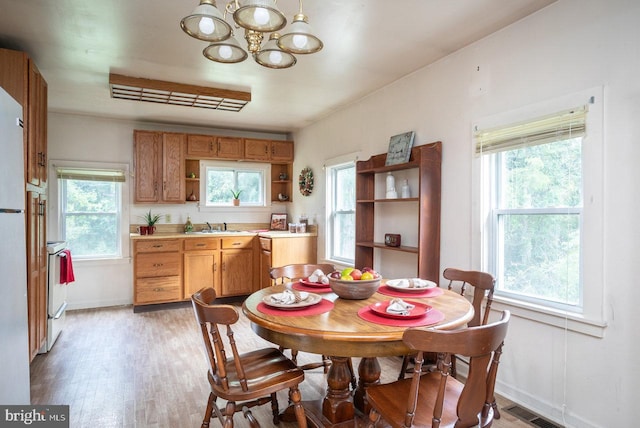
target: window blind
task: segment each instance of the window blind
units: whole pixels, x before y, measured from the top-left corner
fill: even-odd
[[[115,182],[125,182],[125,170],[109,169],[90,169],[61,167],[56,169],[57,177],[61,179],[81,180],[92,181]]]
[[[550,115],[526,121],[484,130],[475,131],[476,145],[476,155],[488,154],[517,148],[537,145],[565,139],[580,137],[586,135],[586,122],[587,106],[583,106],[563,111]]]

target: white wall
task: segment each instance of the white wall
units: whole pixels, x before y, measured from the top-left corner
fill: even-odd
[[[410,130],[416,131],[416,145],[439,140],[443,141],[441,266],[471,267],[477,258],[472,247],[472,178],[471,123],[477,119],[597,86],[605,86],[604,145],[605,231],[603,260],[605,315],[608,325],[601,339],[513,317],[499,374],[499,391],[537,412],[573,427],[631,427],[640,417],[640,409],[635,406],[635,394],[640,382],[640,347],[633,333],[640,320],[638,309],[639,293],[636,278],[640,277],[640,233],[636,216],[640,209],[637,187],[640,173],[635,164],[640,157],[640,54],[638,50],[640,3],[634,0],[560,0],[540,12],[403,79],[294,134],[296,156],[294,171],[310,166],[316,175],[314,193],[308,197],[295,197],[289,214],[317,214],[321,233],[324,225],[324,159],[361,151],[361,159],[387,151],[389,136]],[[167,126],[105,120],[51,113],[49,119],[49,158],[131,163],[132,132],[134,128],[172,130]],[[127,263],[113,267],[76,265],[76,282],[69,288],[72,307],[87,307],[131,302],[131,266]],[[162,206],[163,211],[179,216],[185,214],[185,206]],[[130,213],[132,220],[147,207],[134,206]],[[319,253],[322,257],[324,241],[320,232]]]
[[[186,127],[173,125],[141,123],[133,121],[107,119],[87,116],[50,113],[48,117],[48,155],[50,163],[50,176],[53,172],[52,164],[56,161],[77,161],[127,164],[133,173],[133,129],[156,130],[206,134],[278,139],[287,139],[284,134],[266,134],[207,128]],[[133,298],[132,266],[130,258],[130,243],[126,232],[123,247],[123,259],[119,260],[85,261],[74,259],[75,282],[68,286],[68,298],[69,308],[73,309],[132,304]],[[132,224],[141,224],[140,216],[150,209],[155,213],[172,215],[170,223],[184,224],[187,215],[191,215],[193,222],[228,223],[244,222],[251,223],[268,223],[271,215],[267,212],[256,214],[246,210],[238,209],[205,213],[199,212],[194,204],[133,204],[133,186],[130,186],[129,198],[122,210]],[[59,230],[55,207],[56,203],[54,192],[50,191],[47,233],[47,240],[59,240]],[[275,212],[286,212],[289,204],[276,204],[272,207]],[[56,189],[50,177],[50,190]],[[163,217],[160,223],[165,223],[167,219]]]
[[[634,166],[640,156],[639,134],[640,90],[640,25],[640,1],[560,0],[554,4],[498,33],[493,35],[399,81],[296,133],[296,170],[308,165],[318,172],[316,183],[323,183],[322,165],[325,159],[360,151],[362,160],[374,154],[386,152],[390,136],[411,130],[416,131],[416,145],[439,140],[443,141],[441,267],[472,268],[480,249],[472,247],[472,124],[474,120],[595,87],[604,87],[604,180],[605,210],[604,256],[600,266],[604,279],[604,317],[608,324],[601,339],[516,317],[512,321],[499,373],[499,391],[527,407],[570,427],[631,427],[640,415],[634,397],[640,382],[639,346],[633,332],[640,319],[637,309],[640,235],[636,216],[640,208],[637,186],[640,181],[640,170]],[[324,186],[319,186],[318,191],[302,202],[295,201],[294,210],[309,212],[311,206],[321,206],[324,200]],[[321,238],[319,256],[325,254]],[[319,146],[326,157],[317,157]]]

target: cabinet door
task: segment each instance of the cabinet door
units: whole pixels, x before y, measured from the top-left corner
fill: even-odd
[[[217,157],[219,158],[240,160],[244,158],[244,142],[242,138],[232,137],[217,137]]]
[[[270,140],[250,139],[245,139],[245,159],[256,160],[270,160]]]
[[[270,275],[270,270],[272,266],[271,260],[272,260],[272,252],[262,249],[260,253],[260,288],[264,288],[268,287],[272,285],[272,281]]]
[[[219,266],[219,251],[190,251],[184,253],[184,299],[190,298],[192,294],[204,287],[213,287],[218,295],[221,291],[218,286]]]
[[[271,148],[270,159],[273,161],[288,161],[292,162],[294,157],[294,145],[292,141],[271,141]]]
[[[208,158],[215,158],[217,151],[216,137],[207,135],[193,135],[191,134],[187,136],[187,142],[186,157],[199,159]]]
[[[27,285],[29,344],[30,358],[33,359],[44,344],[46,339],[46,332],[47,312],[46,303],[47,269],[46,233],[45,229],[46,221],[46,196],[30,190],[27,194]]]
[[[222,260],[221,281],[221,296],[228,296],[250,294],[253,290],[253,250],[244,249],[240,250],[224,250],[221,256]]]
[[[160,198],[160,194],[158,190],[159,183],[158,182],[161,171],[161,164],[160,160],[161,154],[161,144],[160,133],[156,132],[142,131],[134,131],[135,182],[135,202],[159,202]]]
[[[185,190],[185,173],[184,150],[186,134],[164,133],[162,135],[162,200],[165,202],[180,203],[184,203],[186,199]]]
[[[46,127],[47,119],[47,89],[46,82],[33,62],[29,60],[28,85],[28,107],[26,111],[27,115],[26,119],[27,125],[27,181],[32,184],[38,186],[43,186],[46,184],[47,158],[47,131]]]

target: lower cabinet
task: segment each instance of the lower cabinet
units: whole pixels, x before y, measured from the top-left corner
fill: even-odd
[[[221,296],[229,296],[249,294],[258,289],[254,285],[256,278],[254,267],[254,247],[256,239],[253,237],[235,237],[231,238],[222,238],[222,244],[221,259],[222,263],[221,280]]]
[[[317,264],[317,236],[289,236],[275,238],[260,237],[260,262],[259,275],[261,288],[271,286],[272,282],[269,273],[272,267],[276,267],[291,264]]]
[[[182,288],[182,271],[181,240],[177,239],[134,241],[134,305],[181,301],[183,297]]]
[[[175,302],[189,299],[193,293],[205,287],[213,287],[219,297],[247,295],[257,290],[259,282],[257,278],[259,262],[257,260],[257,238],[253,236],[241,236],[237,237],[202,237],[166,239],[138,239],[133,241],[134,267],[134,305],[142,305]]]
[[[205,287],[211,287],[215,289],[217,295],[221,295],[220,282],[220,262],[219,239],[211,238],[195,238],[184,240],[184,253],[183,257],[184,267],[184,298],[189,299],[192,294]]]

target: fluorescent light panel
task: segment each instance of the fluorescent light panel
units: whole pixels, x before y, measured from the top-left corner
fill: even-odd
[[[109,80],[111,94],[112,98],[192,107],[235,112],[239,112],[251,99],[251,93],[191,85],[141,78],[130,77],[111,73]]]

